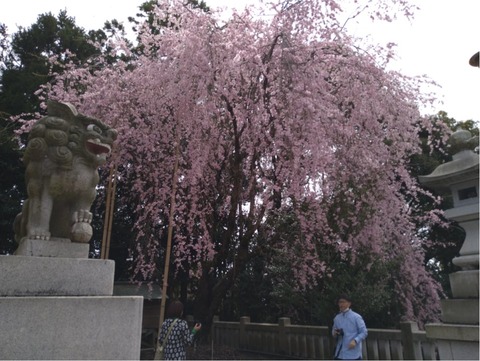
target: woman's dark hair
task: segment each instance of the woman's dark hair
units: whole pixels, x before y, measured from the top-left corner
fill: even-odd
[[[184,307],[182,303],[180,301],[176,300],[177,301],[173,301],[168,305],[166,313],[166,318],[179,318],[182,316]]]

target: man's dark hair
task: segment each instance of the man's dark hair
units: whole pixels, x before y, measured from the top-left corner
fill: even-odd
[[[345,294],[340,294],[337,298],[337,303],[342,299],[343,299],[349,302],[352,302],[351,297],[350,299],[349,295]]]

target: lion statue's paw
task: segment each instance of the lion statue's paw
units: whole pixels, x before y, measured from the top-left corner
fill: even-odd
[[[72,222],[75,223],[91,223],[93,218],[93,214],[88,210],[82,209],[84,210],[80,210],[73,213]]]
[[[71,240],[74,242],[85,243],[89,242],[93,234],[93,230],[91,226],[92,217],[92,213],[87,210],[82,210],[74,212],[73,219],[73,224],[71,230]]]
[[[41,229],[33,229],[29,232],[28,237],[30,239],[34,239],[43,240],[47,241],[50,240],[50,236],[51,236],[50,232],[45,231]]]

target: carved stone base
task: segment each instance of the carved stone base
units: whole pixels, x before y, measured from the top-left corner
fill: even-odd
[[[76,258],[88,258],[89,252],[89,243],[72,243],[69,239],[59,238],[51,238],[49,241],[43,240],[23,238],[20,242],[15,254],[21,256],[51,257]]]
[[[114,272],[115,262],[110,260],[46,257],[0,256],[0,297],[6,296],[99,296],[112,295],[113,291]]]

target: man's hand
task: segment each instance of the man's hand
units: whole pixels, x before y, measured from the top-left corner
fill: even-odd
[[[355,340],[353,340],[349,343],[348,347],[349,349],[353,349],[357,344]]]

